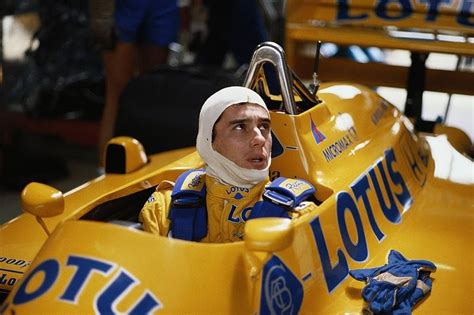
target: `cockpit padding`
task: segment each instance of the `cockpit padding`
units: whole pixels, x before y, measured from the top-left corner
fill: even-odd
[[[105,222],[109,222],[115,220],[134,222],[138,222],[138,216],[140,211],[148,198],[155,190],[156,186],[148,188],[116,199],[107,201],[99,205],[80,218],[80,220],[88,220]]]

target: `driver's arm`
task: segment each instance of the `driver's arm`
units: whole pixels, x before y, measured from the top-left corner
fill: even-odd
[[[144,205],[139,214],[139,221],[143,223],[143,227],[145,231],[164,236],[166,236],[169,231],[170,221],[168,217],[169,208],[171,203],[171,195],[174,184],[168,181],[162,181]]]

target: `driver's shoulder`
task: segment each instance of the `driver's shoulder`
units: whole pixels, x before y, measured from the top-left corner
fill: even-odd
[[[195,190],[202,187],[205,183],[206,175],[205,170],[201,169],[192,169],[182,173],[177,177],[175,181],[167,180],[163,180],[157,185],[155,190],[152,195],[159,193],[164,193],[169,191],[184,190]]]
[[[205,169],[191,169],[184,172],[177,177],[173,190],[175,191],[182,190],[201,191],[204,186],[206,182],[206,173]]]

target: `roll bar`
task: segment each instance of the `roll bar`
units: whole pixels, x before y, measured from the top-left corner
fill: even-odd
[[[252,89],[256,86],[259,72],[265,63],[270,63],[275,67],[277,74],[284,106],[287,113],[294,115],[298,113],[293,91],[295,90],[299,95],[303,99],[312,106],[317,105],[319,101],[316,96],[311,93],[292,70],[288,66],[286,62],[285,53],[281,46],[273,42],[265,42],[259,45],[258,45],[252,57],[246,77],[244,82],[244,86]]]

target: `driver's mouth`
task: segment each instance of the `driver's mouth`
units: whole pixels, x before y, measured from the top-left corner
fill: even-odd
[[[262,169],[266,167],[268,162],[268,159],[264,156],[263,155],[258,157],[253,157],[247,160],[250,165],[251,165],[253,169]]]

